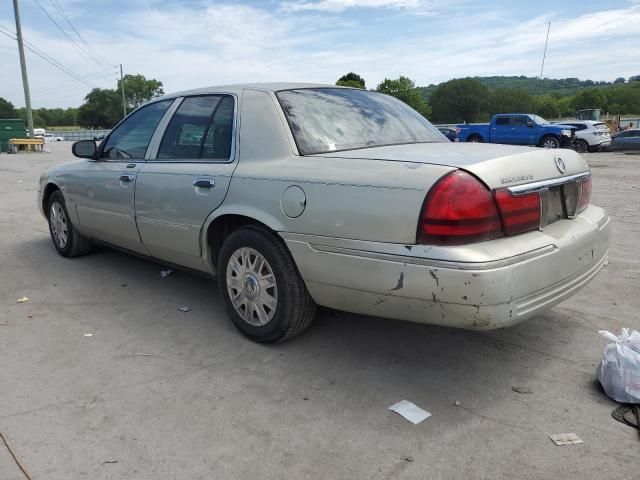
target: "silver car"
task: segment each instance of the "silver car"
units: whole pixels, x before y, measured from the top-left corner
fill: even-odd
[[[261,342],[283,341],[307,329],[318,305],[363,314],[470,329],[488,330],[509,326],[544,311],[578,291],[598,273],[608,259],[609,218],[604,210],[590,203],[591,177],[587,163],[575,151],[450,142],[417,112],[392,97],[364,90],[308,84],[256,84],[199,89],[160,97],[132,112],[97,147],[94,141],[75,142],[72,152],[82,160],[51,168],[41,176],[37,203],[48,221],[54,246],[61,255],[71,257],[87,253],[97,242],[217,276],[219,289],[233,323],[247,336]]]

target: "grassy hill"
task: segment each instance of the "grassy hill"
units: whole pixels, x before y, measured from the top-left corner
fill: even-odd
[[[516,76],[492,76],[488,77],[471,77],[481,82],[490,89],[501,88],[514,88],[522,90],[534,95],[540,91],[541,94],[553,94],[561,96],[568,96],[573,95],[582,89],[596,87],[606,87],[614,85],[614,82],[610,82],[586,80],[581,80],[577,78],[553,79],[545,78],[541,80],[536,77]],[[438,85],[432,84],[426,87],[418,87],[423,97],[428,100],[432,92]]]

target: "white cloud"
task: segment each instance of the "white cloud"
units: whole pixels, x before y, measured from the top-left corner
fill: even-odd
[[[293,12],[300,11],[342,12],[348,9],[361,8],[386,8],[408,10],[414,10],[423,7],[430,2],[423,0],[317,0],[315,1],[284,1],[281,5],[284,10]]]
[[[115,64],[124,63],[125,73],[139,73],[163,81],[166,92],[229,83],[272,81],[302,81],[332,83],[347,71],[355,71],[366,79],[368,87],[373,88],[386,77],[408,76],[422,86],[456,77],[482,75],[538,75],[547,21],[553,21],[544,76],[589,78],[598,80],[638,74],[639,57],[637,47],[629,39],[640,38],[640,6],[629,4],[617,9],[571,16],[556,11],[520,23],[500,11],[488,9],[471,16],[460,13],[429,18],[407,33],[395,27],[394,33],[376,34],[376,30],[386,25],[405,25],[411,4],[420,3],[422,8],[428,2],[362,0],[359,4],[395,5],[400,14],[380,11],[380,22],[364,24],[332,12],[302,11],[285,13],[239,4],[207,4],[121,11],[106,22],[77,23],[84,38],[103,56]],[[79,105],[89,89],[27,52],[34,106],[56,106]],[[114,88],[117,80],[114,71],[101,75],[92,70],[56,31],[35,30],[24,23],[25,37],[81,76],[90,75],[89,81],[97,86]],[[1,96],[23,106],[20,71],[14,42],[0,36],[0,61],[6,68],[0,69]],[[9,19],[0,15],[0,25],[10,25]],[[338,4],[356,3],[345,0],[332,0]]]

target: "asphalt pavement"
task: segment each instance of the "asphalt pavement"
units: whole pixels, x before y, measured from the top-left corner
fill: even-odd
[[[640,468],[638,432],[610,418],[617,404],[606,397],[595,381],[594,371],[607,342],[597,330],[640,329],[640,247],[640,155],[587,154],[593,173],[593,201],[609,210],[614,220],[609,264],[582,292],[543,315],[509,329],[484,334],[321,310],[306,334],[279,345],[259,345],[244,338],[228,320],[214,280],[178,270],[162,279],[162,265],[103,248],[85,257],[65,260],[54,251],[45,221],[36,208],[37,180],[46,167],[72,159],[69,142],[49,144],[50,153],[0,156],[0,428],[34,480],[105,479],[451,479],[466,478],[507,479],[562,478],[599,479],[636,479]],[[387,408],[405,398],[433,415],[416,426]],[[0,442],[0,480],[24,478]],[[571,446],[554,446],[548,434],[575,432],[585,443]],[[177,309],[185,304],[193,309],[185,313]]]

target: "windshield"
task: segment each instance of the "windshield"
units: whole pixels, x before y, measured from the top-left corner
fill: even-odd
[[[549,122],[543,118],[537,115],[532,115],[531,117],[536,124],[540,125],[545,124],[549,124]]]
[[[280,91],[276,93],[286,116],[300,153],[305,155],[377,146],[411,143],[449,142],[446,138],[421,115],[401,101],[389,96],[363,90],[334,88],[315,88]]]

